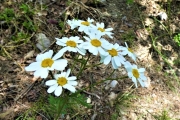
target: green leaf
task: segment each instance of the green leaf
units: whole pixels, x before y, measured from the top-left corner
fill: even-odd
[[[92,106],[86,102],[87,99],[84,95],[77,92],[77,93],[70,94],[72,95],[70,97],[72,101],[78,103],[76,104],[80,104],[88,108],[91,108]]]
[[[127,2],[125,3],[129,4],[133,4],[134,0],[127,0]]]

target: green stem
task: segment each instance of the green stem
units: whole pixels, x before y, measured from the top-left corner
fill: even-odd
[[[81,67],[79,72],[77,76],[77,80],[79,77],[82,73],[86,66],[86,65],[90,58],[91,54],[89,54],[87,59],[83,65]]]
[[[103,80],[102,80],[99,82],[93,84],[78,91],[80,92],[85,90],[93,86],[95,86],[104,82],[107,81],[112,80],[110,81],[115,80],[121,80],[129,77],[127,76],[122,76],[124,77],[114,78],[107,78]]]
[[[85,66],[87,67],[96,67],[102,64],[103,63],[99,63],[98,64],[90,65]]]
[[[112,76],[115,71],[115,68],[110,75],[109,74],[108,79],[111,75]]]
[[[77,62],[76,59],[76,55],[73,59],[73,63],[71,67],[71,70],[73,73],[74,67],[75,66]],[[79,56],[79,55],[78,53],[77,56],[77,60]]]

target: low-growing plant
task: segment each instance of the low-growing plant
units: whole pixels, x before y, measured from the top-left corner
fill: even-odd
[[[118,45],[117,43],[113,44],[107,41],[103,36],[107,35],[106,36],[112,39],[113,37],[113,31],[112,33],[113,28],[105,28],[104,23],[95,22],[93,19],[88,18],[87,20],[79,20],[75,19],[66,21],[70,26],[72,31],[76,31],[82,33],[77,36],[64,37],[60,38],[56,38],[56,44],[60,46],[60,50],[54,55],[53,49],[41,54],[38,54],[36,58],[36,62],[31,63],[29,66],[25,67],[25,71],[34,71],[34,76],[46,79],[50,72],[51,76],[51,80],[46,80],[45,85],[49,87],[47,91],[49,93],[54,93],[55,96],[50,96],[49,99],[50,106],[49,109],[54,112],[53,117],[56,120],[62,115],[66,114],[67,111],[73,108],[73,106],[82,106],[86,107],[90,106],[86,103],[83,95],[81,95],[81,91],[86,90],[87,88],[96,86],[96,85],[108,80],[112,80],[115,84],[119,80],[129,77],[134,83],[136,88],[138,87],[137,80],[142,87],[147,87],[147,79],[144,74],[145,70],[144,68],[138,68],[137,65],[133,64],[126,60],[126,56],[129,56],[136,63],[136,56],[132,49],[125,43],[126,47]],[[85,69],[87,69],[87,64],[93,56],[91,55],[97,56],[95,57],[100,57],[100,61],[94,62],[96,66],[103,64],[108,65],[110,62],[112,65],[112,73],[109,74],[106,79],[102,80],[99,82],[95,83],[88,87],[82,88],[80,90],[76,90],[76,86],[78,85],[78,81],[83,74]],[[117,78],[111,78],[115,70],[122,66],[124,66],[124,69],[128,71],[128,76],[121,76]],[[65,58],[61,58],[66,52],[70,52],[77,53],[72,57],[76,59],[70,60],[70,64]],[[79,69],[76,75],[72,75],[71,70],[75,70],[74,66]],[[126,93],[119,101],[129,98]],[[79,62],[81,66],[76,66],[77,64],[73,64]],[[71,92],[67,92],[68,89]],[[67,66],[69,68],[66,70]]]
[[[175,42],[176,42],[179,47],[180,45],[180,33],[178,33],[178,34],[173,37],[175,38],[173,38]]]
[[[128,33],[122,34],[121,38],[131,46],[134,44],[134,41],[136,37],[133,31],[129,30],[131,31],[126,32]]]
[[[130,92],[126,92],[122,94],[119,94],[116,99],[114,104],[115,108],[113,114],[111,115],[111,119],[113,120],[117,120],[119,116],[120,117],[121,117],[123,112],[125,111],[123,110],[125,110],[131,106],[131,103],[132,99],[136,98],[137,97]]]
[[[12,40],[17,41],[18,42],[22,40],[26,40],[29,36],[29,35],[23,32],[19,32],[15,35],[17,36],[12,36]]]
[[[92,106],[86,102],[86,100],[87,98],[83,95],[78,92],[74,93],[70,95],[63,94],[65,95],[60,97],[55,97],[51,95],[50,95],[48,99],[49,103],[49,105],[47,105],[47,106],[49,113],[51,113],[52,118],[57,119],[62,115],[64,115],[68,113],[72,113],[70,112],[72,111],[79,108],[81,106],[88,108],[89,108]]]
[[[127,0],[126,3],[129,4],[133,4],[134,0]]]
[[[34,11],[29,5],[25,4],[21,4],[19,8],[20,8],[21,11],[25,14],[29,16],[33,16],[34,15]]]
[[[5,8],[3,12],[1,13],[0,14],[0,21],[7,21],[5,22],[9,23],[15,18],[15,14],[13,9],[9,8]]]
[[[156,120],[172,120],[169,116],[167,111],[166,110],[162,111],[163,112],[159,115],[153,115]]]

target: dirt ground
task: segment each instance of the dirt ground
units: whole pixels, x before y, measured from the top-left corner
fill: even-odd
[[[82,19],[92,18],[100,22],[104,22],[107,27],[113,27],[114,36],[113,39],[106,38],[111,42],[123,45],[126,41],[138,56],[137,65],[146,69],[146,75],[148,79],[149,88],[142,88],[140,85],[137,89],[135,87],[130,79],[124,79],[113,89],[107,87],[107,82],[97,86],[94,88],[89,90],[85,93],[87,97],[91,99],[93,106],[90,112],[79,114],[84,117],[80,119],[103,120],[108,120],[112,119],[112,115],[115,115],[115,119],[120,120],[164,120],[156,117],[157,116],[161,116],[165,110],[166,111],[171,120],[180,120],[180,98],[179,94],[180,90],[179,84],[180,76],[180,62],[177,64],[173,63],[180,58],[180,47],[173,40],[174,35],[180,32],[180,1],[176,0],[172,1],[170,5],[168,4],[169,0],[136,0],[131,4],[127,4],[127,0],[107,0],[104,2],[96,4],[82,0],[83,4],[68,7],[65,1],[61,0],[54,2],[46,1],[47,9],[37,12],[33,19],[38,26],[38,31],[32,31],[26,42],[22,41],[16,42],[10,40],[15,33],[16,23],[12,24],[4,24],[2,20],[0,23],[1,28],[0,31],[0,96],[0,119],[15,119],[26,110],[30,109],[33,104],[38,100],[40,95],[44,94],[47,95],[46,91],[47,89],[43,84],[44,80],[33,78],[33,72],[26,72],[23,68],[34,61],[37,54],[41,52],[36,46],[37,41],[36,36],[38,33],[42,33],[46,35],[52,44],[48,49],[57,49],[54,45],[55,37],[60,37],[63,35],[59,31],[64,28],[60,28],[56,21],[63,21],[75,17]],[[81,77],[79,81],[79,87],[88,86],[96,80],[104,79],[112,70],[109,65],[106,67],[102,65],[97,68],[86,69]],[[14,8],[15,12],[19,12],[17,6],[23,1],[19,0],[10,2],[4,1],[0,2],[0,11],[2,11],[6,8]],[[124,107],[121,98],[116,97],[119,95],[126,95],[126,93],[135,96],[129,102],[131,103],[129,107]],[[116,71],[115,71],[113,76],[116,77],[127,74],[123,68],[120,68]],[[37,114],[36,120],[42,120],[45,118],[41,114]],[[39,2],[23,2],[35,6]],[[63,16],[65,10],[68,10],[69,16]],[[167,19],[162,17],[162,13],[168,15]],[[63,34],[70,35],[68,30]],[[69,119],[68,115],[63,119]],[[21,30],[25,28],[18,26]],[[34,7],[35,10],[40,8]],[[92,60],[96,60],[96,58],[92,58]],[[68,55],[65,57],[69,59]],[[93,80],[89,80],[91,77]],[[84,4],[88,7],[83,6]]]

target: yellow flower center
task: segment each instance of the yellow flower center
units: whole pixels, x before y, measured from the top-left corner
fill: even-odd
[[[92,39],[91,42],[92,45],[96,47],[97,47],[101,46],[101,42],[97,39]]]
[[[118,53],[116,49],[112,48],[111,50],[108,50],[108,53],[113,57],[118,55]]]
[[[102,32],[105,32],[105,29],[99,27],[98,30]]]
[[[71,40],[70,40],[66,42],[66,45],[72,47],[76,47],[77,46],[76,42],[75,42]]]
[[[133,50],[130,48],[128,48],[128,51],[132,53],[133,53]]]
[[[66,84],[67,84],[67,79],[64,77],[60,77],[60,79],[59,77],[57,81],[58,85],[62,86]]]
[[[82,25],[89,26],[91,24],[87,21],[85,21],[81,22]]]
[[[50,67],[51,67],[54,62],[55,61],[50,58],[46,58],[48,59],[44,59],[41,64],[41,65],[43,68]]]
[[[132,69],[133,76],[136,78],[139,78],[139,73],[137,69]]]

